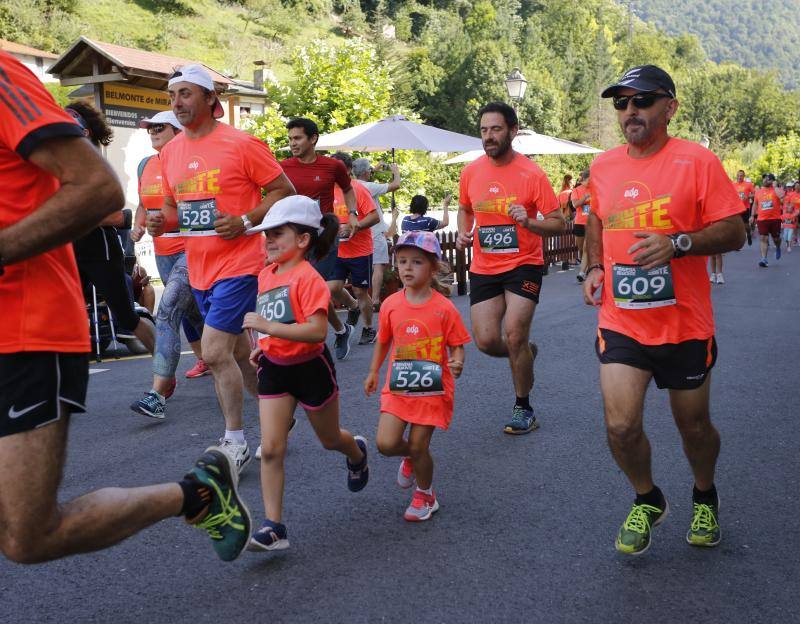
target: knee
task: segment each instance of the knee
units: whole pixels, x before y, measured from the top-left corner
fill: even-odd
[[[617,421],[612,423],[608,423],[606,427],[607,431],[607,436],[610,444],[617,447],[626,447],[636,442],[643,434],[643,430],[641,423],[637,423],[621,421]]]
[[[482,352],[486,353],[489,352],[493,352],[497,350],[498,345],[501,341],[500,335],[496,333],[484,332],[475,332],[474,338],[476,347]]]
[[[516,353],[529,348],[529,337],[528,333],[524,333],[514,328],[508,328],[506,335],[506,340],[509,351]]]
[[[23,564],[31,564],[38,563],[48,560],[41,550],[41,536],[38,536],[33,533],[19,530],[14,527],[7,526],[0,540],[0,551],[10,560],[16,563]]]
[[[703,416],[681,421],[677,424],[682,437],[685,439],[695,440],[708,438],[714,435],[716,431],[708,418]]]
[[[337,436],[325,437],[320,437],[319,440],[322,446],[326,450],[338,450],[341,446],[341,440],[340,436],[336,435]]]
[[[413,458],[421,457],[427,455],[429,452],[429,444],[425,441],[411,439],[409,442],[409,455]]]
[[[397,449],[398,445],[398,441],[387,435],[383,435],[379,432],[376,438],[376,445],[379,452],[380,453],[385,456],[390,457],[398,455]]]
[[[286,445],[285,441],[271,440],[266,440],[262,439],[261,444],[261,462],[283,462],[286,451]]]

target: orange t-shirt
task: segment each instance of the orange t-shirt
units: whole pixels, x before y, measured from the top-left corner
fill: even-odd
[[[262,201],[261,189],[284,173],[268,146],[253,136],[222,123],[218,123],[211,133],[199,139],[189,139],[185,132],[172,139],[162,150],[160,155],[164,192],[178,202],[193,202],[205,208],[213,201],[218,212],[238,216],[248,213]],[[223,279],[248,275],[257,275],[264,265],[265,249],[263,235],[242,235],[227,241],[215,235],[184,237],[190,283],[193,288],[207,291],[216,282]]]
[[[785,209],[781,216],[783,228],[786,229],[796,229],[797,225],[797,218],[798,214],[795,209]]]
[[[781,218],[782,204],[780,199],[773,187],[765,188],[761,187],[756,190],[754,204],[757,210],[757,221],[777,220]]]
[[[373,253],[373,240],[370,227],[359,231],[355,236],[345,240],[341,240],[338,247],[338,258],[354,258],[367,256]],[[359,221],[370,213],[375,211],[375,204],[369,191],[358,181],[351,180],[356,196],[357,217]],[[341,188],[337,184],[334,188],[334,213],[339,219],[340,223],[347,223],[349,219],[348,211]]]
[[[470,342],[470,336],[456,308],[446,297],[435,291],[426,303],[420,305],[408,303],[404,289],[387,298],[381,305],[377,340],[382,344],[392,343],[386,381],[381,394],[381,411],[392,414],[405,422],[447,429],[452,418],[454,398],[454,380],[447,363],[449,358],[447,347],[459,346]]]
[[[706,339],[715,334],[709,282],[706,271],[706,257],[689,255],[672,261],[647,273],[637,265],[627,251],[638,239],[634,235],[639,232],[669,235],[678,232],[695,232],[717,221],[742,212],[741,202],[717,157],[710,151],[693,142],[672,137],[657,154],[641,159],[628,157],[626,144],[596,157],[591,167],[590,188],[592,195],[592,212],[601,220],[603,228],[603,261],[605,272],[598,327],[619,332],[647,345],[677,343],[692,339]]]
[[[304,261],[284,273],[276,273],[281,265],[274,263],[262,269],[258,277],[259,292],[256,309],[262,317],[287,324],[303,324],[318,311],[327,314],[330,292],[325,282],[308,261]],[[316,343],[298,342],[259,334],[259,345],[263,353],[273,362],[286,365],[308,361],[323,351],[324,342]]]
[[[786,193],[784,197],[783,202],[784,207],[791,207],[794,211],[800,210],[800,193],[793,191],[791,191]]]
[[[161,166],[158,154],[148,156],[138,184],[140,203],[145,210],[161,210],[164,204],[164,194],[162,182]],[[184,251],[185,245],[182,237],[169,238],[165,237],[153,237],[154,253],[159,256],[173,255]]]
[[[582,198],[589,193],[589,189],[583,185],[579,185],[574,189],[573,189],[571,197],[573,205],[576,209],[574,224],[579,225],[586,225],[590,210],[591,204],[590,198],[582,207],[578,205],[581,199]]]
[[[568,188],[569,189],[565,189],[558,193],[557,197],[559,205],[562,210],[566,210],[570,196],[573,190]]]
[[[755,188],[752,182],[745,181],[739,182],[734,181],[733,184],[736,191],[744,207],[744,211],[750,209],[750,197],[754,194]]]
[[[548,179],[539,166],[521,154],[516,154],[513,162],[500,167],[494,166],[485,154],[467,165],[461,173],[459,203],[474,214],[476,224],[473,242],[473,256],[470,272],[493,275],[512,270],[524,264],[540,265],[544,262],[541,236],[519,226],[508,214],[509,207],[514,204],[524,205],[530,218],[537,218],[537,212],[546,215],[559,209],[558,201]]]
[[[66,244],[4,267],[4,275],[0,276],[0,353],[43,351],[82,353],[90,350],[87,314],[72,245]],[[0,51],[0,211],[0,230],[22,220],[38,210],[61,186],[56,178],[28,161],[30,154],[51,139],[84,136],[82,130],[69,115],[62,110],[34,74],[6,52]]]

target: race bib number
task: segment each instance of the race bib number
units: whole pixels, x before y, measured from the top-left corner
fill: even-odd
[[[203,236],[216,235],[214,228],[214,223],[217,217],[216,206],[216,200],[212,198],[210,199],[182,201],[177,202],[179,227],[181,234],[185,236]]]
[[[586,204],[582,206],[582,215],[584,216],[588,216],[590,213],[590,204]]]
[[[615,304],[618,308],[631,309],[643,309],[675,305],[676,301],[670,264],[647,271],[638,265],[614,264],[613,269],[613,293]]]
[[[771,200],[768,200],[761,202],[761,209],[764,210],[771,210],[773,207],[773,201]]]
[[[484,226],[478,228],[478,234],[481,250],[485,253],[514,253],[519,251],[518,235],[517,230],[515,225],[504,225]]]
[[[739,192],[739,196],[741,200],[745,200],[745,193],[743,192]]]
[[[424,360],[395,360],[392,364],[389,386],[392,393],[408,396],[432,396],[444,394],[442,382],[442,367],[437,363]]]
[[[290,286],[281,286],[262,293],[258,295],[256,308],[259,315],[268,320],[278,322],[284,324],[292,324],[296,322],[290,300],[289,291]],[[259,339],[268,336],[259,332]]]

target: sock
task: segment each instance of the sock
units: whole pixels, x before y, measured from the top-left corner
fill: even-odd
[[[416,487],[417,491],[421,492],[429,496],[433,496],[433,491],[432,486],[427,489],[422,489],[424,488]]]
[[[665,499],[661,490],[655,485],[652,490],[644,494],[637,494],[635,501],[636,504],[646,504],[663,510],[665,505]]]
[[[342,335],[346,333],[346,327],[343,323],[343,327],[341,331],[337,331],[335,329],[334,332],[336,335]]]
[[[227,430],[226,428],[224,438],[233,442],[238,445],[242,445],[246,444],[245,436],[244,435],[243,430]]]
[[[529,395],[522,397],[517,396],[516,398],[515,407],[519,407],[523,408],[527,410],[531,410],[532,408],[529,401]]]
[[[716,488],[713,483],[711,487],[708,491],[701,491],[695,485],[693,488],[693,502],[702,504],[719,505],[718,496]]]
[[[187,475],[178,484],[182,490],[184,498],[182,507],[179,515],[182,515],[189,519],[196,517],[204,508],[210,504],[212,496],[212,492],[209,488],[198,481],[191,475]]]

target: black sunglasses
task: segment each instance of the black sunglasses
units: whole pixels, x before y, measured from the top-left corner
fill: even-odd
[[[632,101],[635,108],[640,109],[645,109],[651,107],[657,99],[667,98],[672,99],[673,95],[664,93],[641,93],[630,96],[613,96],[612,102],[615,109],[619,111],[623,111],[627,109],[629,101]]]
[[[148,134],[152,135],[159,134],[165,130],[167,124],[152,124],[147,128]]]

